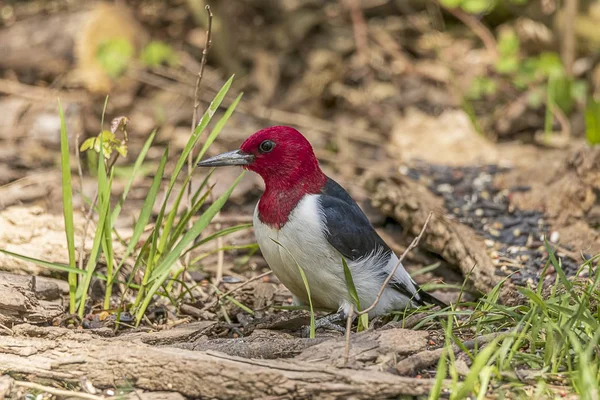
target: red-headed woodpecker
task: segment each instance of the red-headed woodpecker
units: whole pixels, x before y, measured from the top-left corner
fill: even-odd
[[[378,234],[358,205],[342,187],[323,173],[308,140],[298,130],[285,126],[274,126],[259,131],[250,136],[237,150],[218,155],[200,162],[198,166],[209,167],[237,165],[260,174],[265,183],[265,190],[256,207],[253,220],[256,239],[264,257],[276,276],[294,294],[294,302],[299,305],[308,305],[307,292],[297,266],[304,270],[310,290],[313,305],[317,308],[337,310],[340,317],[347,315],[353,302],[347,287],[342,260],[343,255],[351,271],[361,306],[366,307],[373,303],[384,281],[398,262],[398,258]],[[420,289],[401,264],[377,305],[370,313],[370,317],[427,303],[445,306],[442,302]]]

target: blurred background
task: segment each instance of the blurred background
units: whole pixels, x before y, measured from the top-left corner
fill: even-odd
[[[309,138],[326,172],[346,186],[380,228],[390,222],[370,205],[369,181],[395,173],[410,174],[417,162],[453,167],[493,165],[513,171],[494,178],[497,186],[514,188],[513,204],[547,213],[556,227],[576,226],[561,236],[574,252],[582,248],[591,253],[599,246],[598,153],[591,145],[600,143],[600,1],[588,0],[250,0],[210,1],[213,13],[212,44],[199,91],[200,111],[206,108],[224,82],[235,73],[234,83],[222,106],[228,106],[239,92],[245,92],[239,107],[209,152],[213,154],[237,148],[248,135],[268,125],[293,125]],[[116,177],[126,177],[145,139],[156,128],[157,138],[143,169],[144,178],[136,183],[122,216],[121,227],[130,226],[147,190],[165,145],[172,154],[180,154],[190,134],[195,84],[206,39],[208,2],[197,0],[144,0],[95,2],[70,0],[16,1],[0,2],[0,208],[30,206],[13,220],[34,224],[45,214],[60,214],[60,123],[56,99],[61,101],[73,150],[120,115],[128,117],[128,154],[117,162]],[[255,175],[247,174],[224,211],[229,221],[248,221],[263,184]],[[444,179],[428,178],[422,183],[442,195],[461,170],[448,169]],[[219,169],[214,176],[216,195],[235,179],[238,169]],[[96,186],[94,178],[74,183],[92,197]],[[87,154],[80,154],[83,176],[89,173]],[[76,208],[86,201],[78,196]]]

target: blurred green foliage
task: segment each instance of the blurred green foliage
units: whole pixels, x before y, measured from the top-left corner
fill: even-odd
[[[440,0],[440,3],[444,6],[448,8],[460,8],[464,11],[468,13],[474,14],[478,14],[490,12],[496,8],[501,2],[501,0]],[[509,0],[511,4],[521,5],[526,4],[528,0]]]
[[[152,41],[146,46],[144,48],[141,53],[140,58],[143,64],[150,67],[166,64],[170,66],[175,66],[178,62],[178,58],[176,53],[172,47],[166,43],[159,41]]]
[[[134,61],[135,51],[133,44],[126,39],[122,38],[117,38],[106,41],[99,46],[96,55],[96,57],[102,68],[111,78],[116,79],[123,75],[132,61]],[[139,60],[145,67],[154,67],[160,65],[176,66],[179,61],[177,54],[173,48],[166,43],[159,41],[152,41],[141,50],[139,56]]]
[[[588,103],[585,111],[586,131],[586,137],[588,141],[591,145],[600,145],[600,102],[591,98]]]
[[[121,38],[117,38],[102,43],[98,48],[96,56],[103,69],[110,77],[115,78],[119,77],[124,73],[134,54],[134,47],[128,40]]]

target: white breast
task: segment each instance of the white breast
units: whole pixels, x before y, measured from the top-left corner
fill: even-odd
[[[324,220],[319,203],[319,195],[306,195],[298,204],[290,216],[286,224],[279,230],[262,223],[258,216],[258,205],[254,214],[254,226],[256,238],[264,258],[280,281],[291,291],[297,304],[308,304],[308,297],[298,266],[302,268],[307,278],[314,307],[330,310],[343,309],[347,311],[352,303],[345,281],[341,254],[328,243],[324,230]],[[395,255],[390,256],[380,251],[353,262],[348,261],[361,303],[361,307],[366,308],[374,301],[383,281],[381,270],[391,271],[398,259]],[[402,309],[410,303],[410,299],[391,289],[386,289],[378,305],[370,314],[375,315],[394,309]],[[401,265],[396,275],[403,281],[411,280]]]

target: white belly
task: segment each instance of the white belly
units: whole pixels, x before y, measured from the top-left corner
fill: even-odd
[[[322,228],[324,216],[319,214],[318,195],[306,195],[299,203],[290,216],[286,224],[280,229],[272,228],[260,221],[257,207],[254,214],[254,226],[256,238],[264,258],[280,281],[292,292],[297,303],[308,304],[308,295],[298,267],[302,268],[307,278],[314,308],[332,310],[343,309],[347,311],[353,303],[346,287],[341,254],[330,245]],[[382,254],[379,253],[354,262],[348,262],[363,309],[368,307],[375,299],[383,281],[380,269],[383,268],[391,270],[399,259],[394,255],[382,264]],[[370,314],[375,315],[394,309],[404,308],[410,303],[408,299],[392,289],[386,289],[378,305]],[[407,274],[401,265],[397,273]]]

